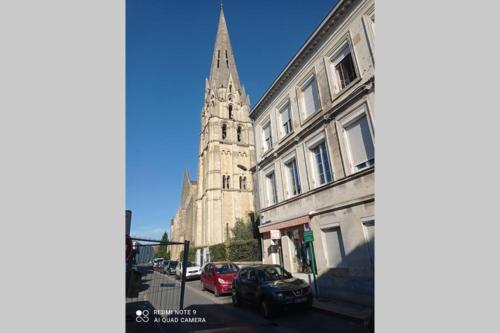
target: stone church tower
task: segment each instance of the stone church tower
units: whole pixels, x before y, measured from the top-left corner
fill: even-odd
[[[221,9],[209,78],[205,81],[205,99],[201,114],[201,129],[199,151],[196,226],[196,232],[193,238],[195,246],[206,246],[223,242],[228,238],[228,234],[239,217],[247,221],[249,212],[254,211],[253,188],[251,174],[249,170],[254,163],[254,139],[251,121],[249,117],[250,105],[249,97],[240,83],[222,6]]]

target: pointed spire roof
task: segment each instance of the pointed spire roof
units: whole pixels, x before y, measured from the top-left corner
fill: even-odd
[[[230,74],[231,74],[233,81],[235,90],[240,89],[240,84],[233,52],[231,45],[222,4],[221,2],[220,14],[212,61],[209,80],[212,89],[218,88],[222,85],[227,88]]]

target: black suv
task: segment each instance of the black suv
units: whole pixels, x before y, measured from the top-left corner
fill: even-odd
[[[275,315],[281,309],[299,306],[306,308],[310,308],[312,304],[313,295],[309,286],[304,280],[295,278],[292,275],[279,265],[260,265],[242,268],[232,283],[232,301],[234,306],[239,306],[244,303],[248,303],[254,305],[259,306],[264,317],[269,318]]]

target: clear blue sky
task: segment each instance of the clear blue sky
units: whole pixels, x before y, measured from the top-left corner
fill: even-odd
[[[159,238],[164,231],[168,231],[170,222],[178,207],[184,169],[188,169],[192,179],[197,178],[197,158],[201,108],[203,104],[204,82],[209,72],[218,20],[220,0],[127,0],[126,5],[126,207],[133,212],[131,233],[136,236]],[[333,6],[337,0],[225,0],[224,9],[240,79],[250,97],[252,107]]]

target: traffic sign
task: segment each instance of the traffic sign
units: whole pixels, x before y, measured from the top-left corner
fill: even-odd
[[[314,241],[314,237],[313,232],[312,230],[306,230],[308,231],[304,231],[304,242],[312,242]]]

